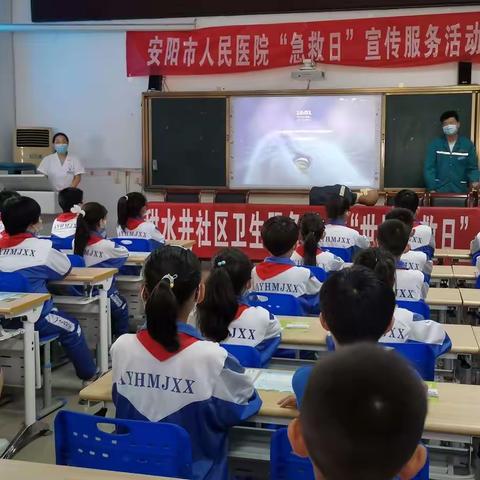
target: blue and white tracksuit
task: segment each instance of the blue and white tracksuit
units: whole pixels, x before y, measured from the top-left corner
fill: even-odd
[[[323,269],[327,273],[340,270],[344,267],[344,261],[339,257],[328,251],[322,251],[321,249],[317,249],[316,260],[316,266]],[[291,256],[291,260],[298,266],[304,266],[304,259],[305,253],[303,244],[299,244]]]
[[[135,240],[136,239],[142,239],[150,241],[150,252],[164,245],[165,245],[165,237],[161,234],[153,223],[144,220],[140,218],[130,218],[127,222],[126,228],[124,231],[119,225],[117,228],[117,234],[118,238],[123,238]]]
[[[58,216],[57,216],[52,225],[51,238],[54,247],[58,250],[71,250],[73,241],[75,237],[77,222],[77,214],[71,213],[64,213]]]
[[[305,314],[319,312],[319,292],[321,287],[321,283],[312,273],[309,269],[296,266],[294,262],[289,258],[275,257],[267,257],[265,261],[255,266],[252,272],[252,292],[292,295],[300,301]]]
[[[172,423],[183,427],[190,436],[193,454],[193,479],[198,480],[223,480],[228,478],[228,452],[227,437],[229,428],[246,420],[259,411],[261,401],[246,370],[217,343],[203,340],[197,330],[189,324],[177,323],[180,350],[171,354],[149,336],[147,329],[134,334],[123,335],[111,347],[113,378],[113,397],[117,418]]]
[[[480,233],[478,233],[475,238],[471,243],[471,249],[472,263],[474,267],[475,265],[477,269],[477,273],[476,288],[480,288],[480,274],[479,276],[480,270]]]
[[[348,263],[353,262],[355,256],[358,251],[370,247],[370,240],[355,230],[346,226],[344,220],[333,220],[328,224],[326,225],[324,238],[319,243],[320,248],[325,251],[328,251],[339,257]]]
[[[424,275],[424,279],[425,283],[429,284],[430,282],[433,266],[433,261],[429,259],[426,253],[422,251],[416,250],[417,251],[411,250],[402,255],[401,258],[402,263],[410,270],[416,270],[421,271]]]
[[[425,301],[428,293],[429,286],[425,281],[424,274],[418,270],[409,270],[404,262],[398,260],[397,264],[395,288],[397,304],[401,307],[421,315],[425,318],[429,318],[429,308]]]
[[[40,239],[28,233],[9,236],[5,236],[0,239],[0,272],[16,272],[24,276],[30,282],[31,292],[40,293],[48,293],[47,282],[62,279],[71,271],[71,265],[67,256],[54,249],[50,240]],[[39,333],[41,337],[52,335],[59,335],[59,340],[64,348],[67,355],[74,365],[77,375],[82,379],[89,379],[94,376],[96,368],[78,321],[55,308],[51,299],[44,304],[40,318],[35,324],[35,328]]]
[[[129,254],[127,249],[121,246],[118,246],[113,242],[104,238],[96,233],[92,233],[89,239],[83,255],[86,267],[107,268],[115,268],[120,269],[128,259]],[[128,305],[124,297],[119,294],[114,276],[111,281],[111,283],[106,285],[110,302],[111,308],[112,328],[115,335],[118,336],[129,332],[129,318]]]
[[[435,249],[435,237],[432,228],[428,225],[419,222],[415,222],[409,242],[410,250],[424,252],[430,260],[433,260]]]

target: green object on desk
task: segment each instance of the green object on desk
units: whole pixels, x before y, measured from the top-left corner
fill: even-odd
[[[295,328],[295,329],[304,330],[308,330],[310,326],[306,323],[304,319],[297,319],[299,320],[291,319],[280,319],[280,324],[282,329]],[[303,328],[300,327],[305,327]]]

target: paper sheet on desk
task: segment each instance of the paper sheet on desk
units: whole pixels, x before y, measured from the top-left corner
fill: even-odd
[[[4,292],[0,293],[0,301],[2,301],[7,302],[16,300],[23,297],[28,294],[22,293],[15,293]]]
[[[254,381],[254,385],[257,390],[275,391],[282,392],[288,392],[293,393],[292,380],[293,372],[262,371],[261,371]]]

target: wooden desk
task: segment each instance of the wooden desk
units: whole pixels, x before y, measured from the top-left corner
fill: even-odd
[[[319,319],[311,317],[301,317],[279,316],[278,318],[282,326],[282,340],[279,348],[283,348],[299,350],[320,351],[325,350],[326,346],[327,331],[322,327]],[[306,328],[288,328],[289,323],[291,325],[297,325],[304,324],[309,326]]]
[[[150,254],[150,252],[132,252],[129,256],[127,262],[124,264],[127,266],[143,266],[147,258]]]
[[[432,269],[431,278],[439,280],[437,279],[444,280],[442,279],[450,280],[454,278],[454,274],[451,266],[438,265],[434,265]]]
[[[137,474],[120,473],[100,470],[53,465],[22,461],[6,460],[0,460],[0,470],[1,478],[12,480],[114,480],[147,480],[151,479],[162,480],[166,480],[166,477],[149,476]]]
[[[470,259],[470,250],[466,249],[436,249],[434,257],[438,259],[443,259],[462,260],[466,260]]]
[[[466,308],[470,307],[473,308],[480,308],[480,289],[471,289],[473,288],[467,289],[463,288],[459,290],[463,300],[463,306]]]
[[[477,342],[479,345],[480,347],[480,326],[476,326],[471,328],[473,328],[473,331],[476,338]]]
[[[195,244],[195,240],[167,240],[166,244],[169,245],[174,246],[178,246],[182,247],[186,249],[192,249]]]
[[[94,268],[83,267],[79,268],[73,268],[67,277],[60,281],[51,283],[63,285],[79,285],[83,284],[92,285],[97,285],[101,284],[106,280],[111,279],[119,270],[115,268]]]
[[[451,353],[456,354],[466,354],[470,355],[480,353],[480,348],[475,335],[473,327],[469,325],[453,324],[443,324],[444,329],[451,339],[452,345]]]
[[[426,301],[429,306],[442,306],[446,307],[448,306],[461,307],[463,304],[459,289],[449,288],[430,288],[427,297]]]
[[[473,266],[469,266],[453,265],[452,270],[453,268],[454,279],[459,280],[468,280],[475,281],[477,277],[477,268]]]

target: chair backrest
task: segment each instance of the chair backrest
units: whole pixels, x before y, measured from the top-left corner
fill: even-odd
[[[354,251],[353,247],[347,248],[331,247],[321,246],[322,250],[325,251],[329,252],[340,258],[345,262],[350,263],[353,261]]]
[[[24,293],[33,292],[29,282],[23,275],[17,272],[0,272],[0,292],[15,292]]]
[[[83,257],[78,255],[72,254],[68,254],[67,256],[69,259],[71,263],[72,267],[76,267],[81,268],[85,267],[85,261]]]
[[[428,305],[423,301],[402,301],[396,300],[398,307],[406,309],[414,313],[420,314],[423,318],[428,319],[430,318],[430,309]]]
[[[303,312],[302,306],[297,298],[291,295],[285,294],[277,294],[261,292],[251,292],[248,296],[249,305],[254,306],[260,306],[265,308],[271,313],[275,315],[279,315],[302,316]]]
[[[408,343],[385,343],[382,345],[392,348],[409,361],[425,381],[433,381],[435,376],[435,367],[436,359],[433,351],[428,344],[407,342]]]
[[[262,368],[261,360],[261,356],[259,351],[254,347],[243,345],[220,344],[229,353],[238,360],[241,365],[246,368]]]
[[[316,266],[307,266],[305,265],[304,267],[309,269],[315,277],[316,278],[322,283],[326,282],[327,277],[327,273],[323,268]]]
[[[57,464],[96,469],[190,479],[192,475],[192,453],[189,435],[183,428],[171,424],[107,418],[62,410],[55,417],[55,447]],[[98,425],[105,425],[110,433],[100,429]]]
[[[133,239],[120,237],[118,238],[110,238],[114,243],[118,245],[123,246],[130,252],[152,252],[152,246],[149,240],[145,239]]]
[[[270,462],[271,480],[314,480],[314,476],[313,467],[309,459],[299,457],[293,453],[288,437],[286,427],[278,430],[272,435],[270,453]]]

